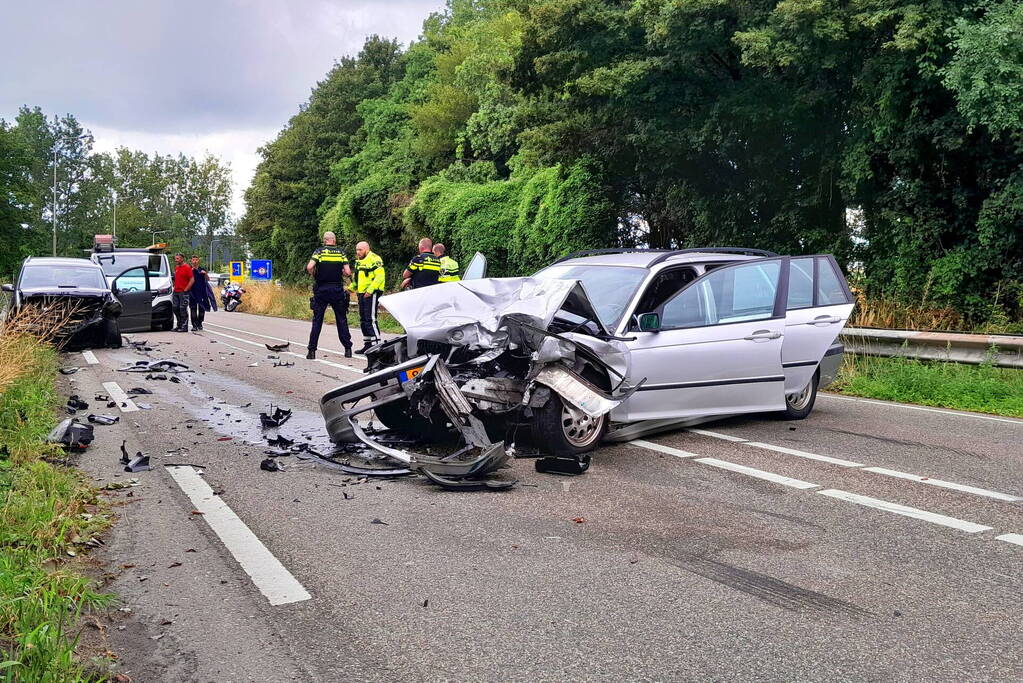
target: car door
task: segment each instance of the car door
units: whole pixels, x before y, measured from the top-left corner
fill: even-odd
[[[480,279],[486,277],[487,259],[481,252],[476,252],[463,272],[461,279],[463,280]]]
[[[137,266],[126,270],[119,274],[113,281],[111,288],[112,292],[122,306],[122,312],[119,318],[119,327],[121,332],[142,331],[149,331],[151,327],[153,294],[150,283],[149,272],[145,266]]]
[[[784,311],[788,270],[788,257],[741,262],[717,268],[692,282],[658,308],[657,331],[638,329],[630,330],[631,384],[645,378],[643,385],[616,410],[612,419],[631,422],[640,420],[691,417],[777,410],[784,408],[784,377],[781,366],[781,353],[785,322]]]
[[[818,255],[790,258],[785,333],[782,349],[782,364],[785,377],[785,394],[791,394],[802,390],[812,378],[822,358],[838,337],[853,308],[853,298],[835,261],[832,256]]]

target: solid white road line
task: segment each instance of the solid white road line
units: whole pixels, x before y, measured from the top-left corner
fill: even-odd
[[[263,344],[224,333],[211,330],[204,330],[208,333],[223,337],[265,349],[265,344]],[[365,373],[360,369],[355,367],[318,359],[321,363],[362,375]],[[300,358],[305,358],[305,356],[298,353],[288,351],[280,353]]]
[[[804,481],[724,461],[713,458],[705,457],[694,460],[697,462],[719,468],[743,474],[760,479],[799,489],[808,489],[819,488],[819,485]]]
[[[136,412],[140,410],[134,402],[122,389],[116,382],[104,382],[103,385],[111,399],[116,402],[121,412],[125,413],[130,412]]]
[[[721,433],[699,429],[689,428],[685,430],[693,433],[724,440],[734,442],[745,443],[747,440],[743,438]]]
[[[227,330],[276,341],[284,342],[288,342],[304,348],[308,348],[306,345],[298,341],[280,338],[273,336],[252,332],[243,329],[233,328],[213,323],[207,323],[210,325]],[[317,350],[344,356],[344,352],[322,347]],[[353,357],[365,360],[365,356],[361,354],[353,353]]]
[[[935,486],[964,492],[1009,502],[1023,501],[1023,497],[998,492],[956,483],[902,472],[879,467],[865,467],[864,470],[888,476],[904,479]]]
[[[834,489],[818,490],[818,494],[909,517],[960,530],[969,533],[974,533],[991,530],[992,527],[982,525],[927,511],[869,497]]]
[[[1023,534],[1007,533],[1008,534],[1003,534],[996,537],[996,540],[998,540],[1010,543],[1023,546]]]
[[[99,363],[98,359],[95,355],[93,351],[89,350],[82,351],[82,355],[87,364],[94,365]]]
[[[192,466],[166,466],[168,472],[221,540],[256,586],[272,605],[280,605],[311,599],[310,594],[306,590],[219,496],[215,495],[212,489]]]
[[[681,458],[697,457],[698,454],[643,440],[637,439],[627,443],[647,449],[670,455]]]
[[[930,412],[961,417],[1000,422],[1014,424],[1023,426],[1023,420],[993,416],[983,415],[952,410],[912,405],[901,403],[843,396],[839,396],[834,394],[827,393],[818,393],[818,397],[830,399],[873,404],[889,407],[896,407],[927,412]]]
[[[823,455],[815,454],[795,449],[758,442],[748,441],[745,445],[779,452],[799,457],[828,463],[841,466],[854,468],[863,467],[864,464]]]

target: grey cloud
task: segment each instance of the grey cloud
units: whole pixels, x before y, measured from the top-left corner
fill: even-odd
[[[0,116],[10,118],[21,104],[40,105],[47,113],[73,113],[80,119],[107,127],[155,133],[202,133],[226,129],[280,127],[338,57],[358,52],[366,36],[375,33],[407,42],[417,36],[426,15],[443,8],[443,0],[170,0],[38,0],[14,4],[4,9],[4,23],[0,27]]]

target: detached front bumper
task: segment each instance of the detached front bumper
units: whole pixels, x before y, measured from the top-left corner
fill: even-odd
[[[321,409],[331,440],[337,444],[360,442],[406,467],[423,474],[436,483],[454,488],[475,484],[465,481],[479,479],[507,466],[509,455],[503,441],[491,442],[482,423],[471,412],[471,406],[452,379],[441,357],[424,355],[381,370],[325,394],[321,400]],[[357,420],[358,416],[390,403],[411,400],[428,387],[436,392],[437,402],[449,421],[461,434],[467,445],[449,456],[436,457],[380,444],[367,435]],[[501,482],[489,481],[484,484],[491,489],[513,486],[515,481]]]

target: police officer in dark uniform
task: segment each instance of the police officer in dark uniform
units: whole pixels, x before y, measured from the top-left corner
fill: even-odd
[[[441,273],[441,260],[435,256],[432,250],[433,244],[431,239],[424,237],[419,242],[419,254],[411,260],[403,275],[402,288],[410,287],[414,289],[437,284]]]
[[[343,277],[351,277],[351,271],[347,258],[336,244],[336,235],[332,232],[326,232],[323,237],[324,246],[316,249],[307,265],[307,270],[314,278],[313,296],[310,303],[313,314],[312,326],[308,347],[307,359],[315,359],[318,341],[327,307],[331,307],[334,312],[339,339],[344,349],[344,357],[352,358],[352,341],[347,320],[347,313],[349,294],[344,288]]]

